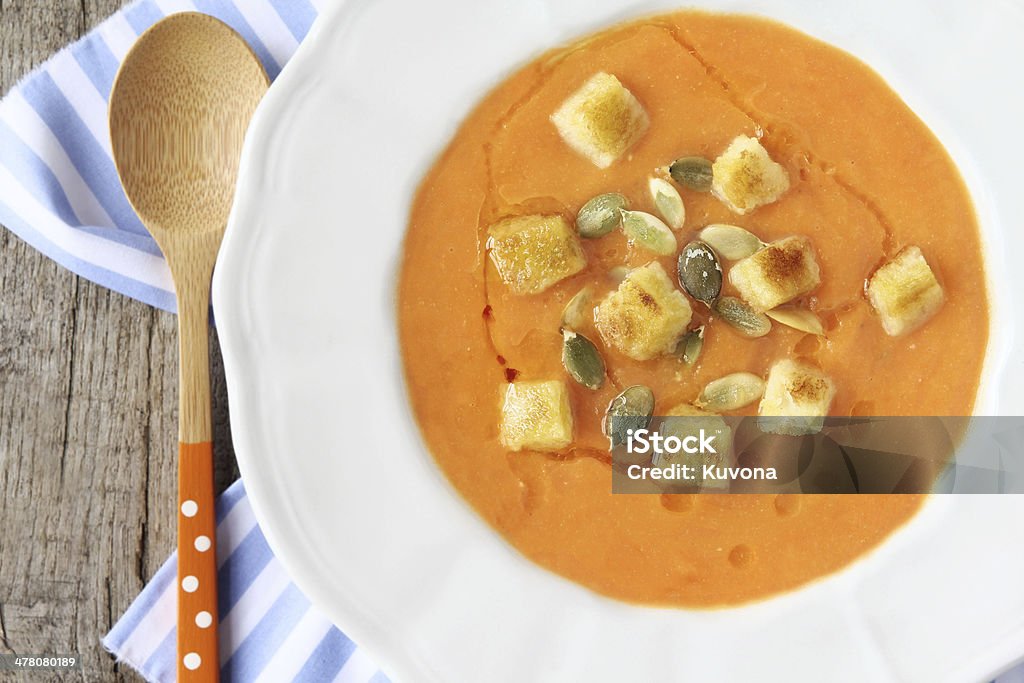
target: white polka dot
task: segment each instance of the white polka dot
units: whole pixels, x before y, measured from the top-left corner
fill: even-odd
[[[196,625],[201,628],[208,628],[212,623],[212,615],[206,611],[202,611],[196,614],[195,621]]]
[[[211,542],[210,538],[204,535],[202,535],[195,538],[194,545],[197,551],[202,552],[209,550],[211,546]]]
[[[190,518],[195,516],[198,510],[198,506],[196,502],[192,500],[187,500],[182,503],[181,507],[181,511],[184,516]]]
[[[184,591],[190,593],[194,592],[198,589],[199,583],[198,579],[194,576],[190,576],[183,577],[181,585]]]
[[[195,670],[199,668],[201,664],[201,659],[200,655],[194,652],[184,655],[183,662],[185,667],[190,670]]]

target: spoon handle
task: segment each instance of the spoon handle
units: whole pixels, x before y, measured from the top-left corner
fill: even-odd
[[[219,679],[216,555],[212,445],[210,441],[196,443],[179,443],[178,581],[178,681],[215,682]]]
[[[209,362],[209,300],[212,263],[173,264],[178,297],[180,410],[179,421],[178,594],[177,626],[178,682],[215,683],[219,680],[217,587],[216,532]]]

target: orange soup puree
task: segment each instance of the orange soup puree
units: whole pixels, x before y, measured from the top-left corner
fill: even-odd
[[[685,11],[619,26],[540,56],[486,94],[424,178],[412,209],[399,281],[400,336],[409,396],[424,439],[451,484],[499,534],[531,560],[601,594],[637,603],[690,607],[733,605],[787,591],[842,568],[877,545],[919,511],[923,496],[612,495],[609,447],[600,427],[609,402],[625,387],[640,383],[654,390],[657,415],[696,399],[707,382],[742,370],[766,379],[773,362],[790,358],[817,368],[833,382],[830,415],[971,415],[987,343],[988,309],[978,226],[967,188],[942,144],[876,73],[848,54],[777,23],[750,17]],[[678,291],[677,253],[707,225],[719,223],[741,226],[768,243],[795,235],[809,239],[820,271],[820,285],[787,303],[813,312],[825,327],[822,337],[776,323],[765,337],[747,339],[690,296],[691,328],[705,324],[704,350],[692,369],[670,353],[638,361],[611,343],[591,318],[577,331],[598,345],[607,368],[607,379],[597,391],[571,380],[562,364],[562,311],[568,301],[585,286],[593,288],[595,306],[619,286],[618,270],[659,262]],[[504,218],[529,215],[561,216],[573,227],[580,207],[598,194],[620,192],[634,209],[657,215],[647,182],[678,158],[693,155],[715,161],[739,135],[756,139],[789,176],[789,189],[776,200],[740,215],[713,194],[675,185],[685,203],[685,223],[674,232],[680,249],[661,256],[633,242],[619,228],[598,239],[579,239],[586,266],[536,293],[516,293],[497,270],[488,246],[490,228]],[[605,169],[568,145],[551,116],[596,73],[614,74],[642,106],[650,122],[642,136]],[[872,275],[912,244],[920,249],[941,286],[945,301],[920,327],[895,337],[887,333],[865,290]],[[571,443],[563,447],[511,449],[499,438],[507,383],[553,380],[564,383],[573,420]],[[739,296],[726,259],[723,295]],[[727,414],[757,414],[757,402]]]

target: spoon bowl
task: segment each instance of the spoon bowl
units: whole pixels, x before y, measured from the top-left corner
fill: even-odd
[[[250,118],[268,85],[267,76],[256,56],[240,36],[216,18],[197,13],[182,13],[169,16],[145,32],[127,55],[118,74],[110,100],[109,119],[114,157],[127,198],[162,248],[172,233],[223,233],[233,200],[240,152]]]
[[[162,250],[174,279],[178,308],[179,348],[179,440],[177,681],[218,681],[219,674],[214,495],[208,337],[210,285],[213,267],[232,206],[242,145],[249,121],[268,86],[268,79],[257,57],[238,34],[217,19],[197,12],[169,15],[144,33],[126,56],[116,77],[109,101],[109,122],[113,155],[127,198]]]

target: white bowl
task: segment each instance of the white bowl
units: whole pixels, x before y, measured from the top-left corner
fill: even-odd
[[[449,485],[423,446],[406,400],[397,341],[394,298],[397,265],[411,198],[419,180],[475,102],[513,69],[547,48],[622,19],[675,8],[674,2],[606,0],[353,0],[330,7],[260,106],[246,144],[237,201],[215,276],[214,299],[228,379],[235,450],[252,504],[269,543],[305,594],[400,681],[981,681],[1024,654],[1024,500],[1014,496],[935,496],[907,527],[855,565],[795,592],[747,606],[708,612],[637,607],[598,596],[527,561],[482,522]],[[1022,290],[1024,270],[1006,264],[1024,254],[1024,216],[1018,196],[1024,113],[1018,70],[1024,62],[1024,10],[1009,2],[968,3],[876,0],[829,4],[808,0],[713,0],[702,7],[769,15],[853,52],[879,71],[940,136],[964,171],[983,224],[994,303],[994,327],[979,405],[981,414],[1021,414],[1024,403],[1024,344],[1012,331],[1024,322],[1021,304],[1005,294]]]

